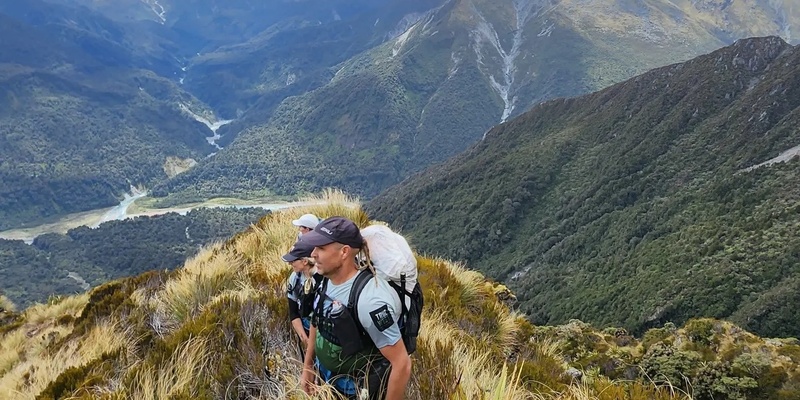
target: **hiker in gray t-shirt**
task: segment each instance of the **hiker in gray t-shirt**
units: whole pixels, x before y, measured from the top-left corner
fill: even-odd
[[[314,230],[303,235],[301,241],[316,246],[311,256],[316,260],[318,272],[326,278],[321,286],[325,296],[317,296],[301,382],[302,389],[311,395],[313,378],[313,362],[315,355],[321,364],[333,373],[350,375],[367,387],[371,399],[402,399],[411,373],[411,363],[397,323],[401,308],[399,296],[384,280],[371,277],[358,298],[357,319],[349,316],[348,304],[352,286],[358,275],[370,272],[359,271],[356,257],[364,243],[357,226],[351,221],[342,217],[333,217],[321,222]],[[359,324],[366,334],[369,345],[364,347]],[[357,352],[349,352],[355,346]],[[353,396],[352,392],[343,394]]]
[[[366,332],[373,340],[376,347],[380,348],[397,343],[401,338],[399,327],[396,323],[401,305],[397,292],[390,287],[387,281],[372,277],[361,293],[357,309],[359,321]],[[349,295],[357,274],[340,285],[329,282],[327,286],[325,303],[322,309],[325,314],[332,312],[333,304],[347,305]]]

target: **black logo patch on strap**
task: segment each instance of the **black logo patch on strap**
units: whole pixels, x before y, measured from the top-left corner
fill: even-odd
[[[382,332],[386,329],[393,325],[394,322],[390,313],[387,305],[383,305],[383,306],[369,313],[374,324],[378,330]]]

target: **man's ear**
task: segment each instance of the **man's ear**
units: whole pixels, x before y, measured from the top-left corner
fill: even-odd
[[[355,256],[353,255],[354,250],[353,248],[347,245],[343,245],[341,248],[342,253],[342,257],[343,259],[347,259]]]

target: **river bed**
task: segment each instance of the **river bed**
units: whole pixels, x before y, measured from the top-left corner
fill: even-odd
[[[32,227],[0,231],[0,239],[21,240],[28,244],[32,244],[33,240],[38,236],[49,233],[55,233],[66,234],[68,230],[83,226],[88,226],[94,228],[105,222],[116,220],[120,220],[142,216],[154,216],[174,212],[183,215],[194,209],[201,208],[225,208],[229,207],[244,208],[258,207],[267,210],[274,210],[316,204],[308,201],[286,202],[259,200],[252,201],[236,200],[236,204],[221,204],[212,200],[201,203],[165,208],[138,210],[134,213],[129,212],[131,205],[137,200],[146,198],[147,193],[134,191],[126,195],[119,205],[112,207],[67,215],[56,222],[43,224]]]

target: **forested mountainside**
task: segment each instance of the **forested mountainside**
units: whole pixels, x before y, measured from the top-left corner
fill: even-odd
[[[507,283],[518,295],[522,308],[536,324],[562,323],[574,318],[602,325],[620,325],[637,333],[669,321],[679,324],[694,316],[728,318],[746,329],[770,336],[799,336],[800,321],[794,311],[800,303],[800,242],[795,232],[800,220],[798,181],[800,162],[791,159],[800,144],[800,50],[775,37],[737,41],[734,45],[684,63],[663,67],[587,96],[549,101],[488,132],[485,139],[463,154],[419,174],[380,195],[366,207],[371,215],[404,230],[420,250],[456,259]]]
[[[242,124],[226,136],[235,140],[214,158],[203,161],[193,170],[160,185],[153,193],[179,200],[261,191],[265,187],[277,193],[313,192],[332,185],[369,198],[423,168],[453,156],[479,140],[487,130],[545,100],[589,93],[656,67],[689,59],[732,43],[734,39],[766,35],[784,35],[787,41],[798,41],[791,33],[800,29],[800,12],[787,3],[752,0],[738,0],[733,2],[661,1],[635,2],[612,0],[573,1],[505,0],[449,0],[428,11],[408,15],[413,24],[403,25],[402,34],[330,66],[325,75],[310,74],[325,83],[311,91],[275,103],[276,96],[266,95],[242,116]],[[244,73],[230,86],[251,88],[250,93],[311,88],[298,79],[311,76],[294,67],[296,59],[275,54],[266,62],[244,71],[262,71],[257,80]],[[308,37],[327,38],[335,55],[348,37],[324,22],[307,30]],[[354,31],[365,30],[361,37],[374,38],[373,24],[386,20],[365,13],[348,22]],[[307,41],[274,33],[301,50],[290,53],[302,56],[307,49],[317,49]],[[313,51],[320,57],[328,51]]]
[[[340,196],[327,196],[327,205],[276,212],[224,243],[207,249],[173,272],[155,271],[107,283],[85,294],[60,298],[15,313],[5,304],[0,318],[0,397],[36,399],[78,398],[197,399],[308,399],[297,386],[301,367],[297,359],[297,345],[288,323],[285,283],[290,270],[280,257],[297,237],[291,220],[308,211],[323,217],[342,214],[364,226],[371,223],[365,213]],[[561,326],[533,326],[507,305],[514,299],[507,289],[450,261],[417,256],[426,299],[421,332],[407,395],[408,399],[600,399],[604,400],[729,399],[796,399],[800,393],[800,347],[796,339],[762,339],[726,322],[706,319],[692,320],[680,329],[671,324],[649,331],[639,340],[618,328],[596,329],[577,320]],[[334,399],[330,386],[322,386],[316,398]]]
[[[561,1],[554,4],[537,0],[399,0],[273,1],[150,1],[33,0],[0,4],[5,39],[0,45],[1,160],[0,229],[36,224],[65,214],[113,205],[132,185],[149,189],[167,205],[216,197],[294,196],[333,185],[369,197],[421,169],[464,150],[490,128],[544,100],[596,90],[650,68],[689,58],[747,36],[773,34],[797,41],[798,11],[783,1],[737,0],[732,2],[658,1],[633,4],[619,0]]]
[[[19,240],[0,240],[0,292],[19,307],[27,307],[36,302],[47,302],[48,298],[74,294],[119,278],[138,275],[151,270],[172,270],[181,266],[187,258],[194,256],[202,247],[226,239],[254,223],[268,211],[258,208],[237,209],[233,208],[200,208],[183,215],[172,213],[156,216],[106,222],[94,228],[82,227],[70,230],[66,235],[52,233],[39,236],[29,245]]]
[[[95,15],[84,15],[66,8],[62,14],[34,0],[28,2],[4,2],[0,7],[0,33],[4,39],[0,43],[0,230],[55,216],[114,205],[134,185],[153,186],[156,182],[169,178],[164,168],[170,159],[200,159],[216,149],[205,139],[213,133],[181,111],[180,104],[199,105],[197,100],[177,87],[175,83],[144,68],[148,63],[127,52],[116,40],[113,23]]]

